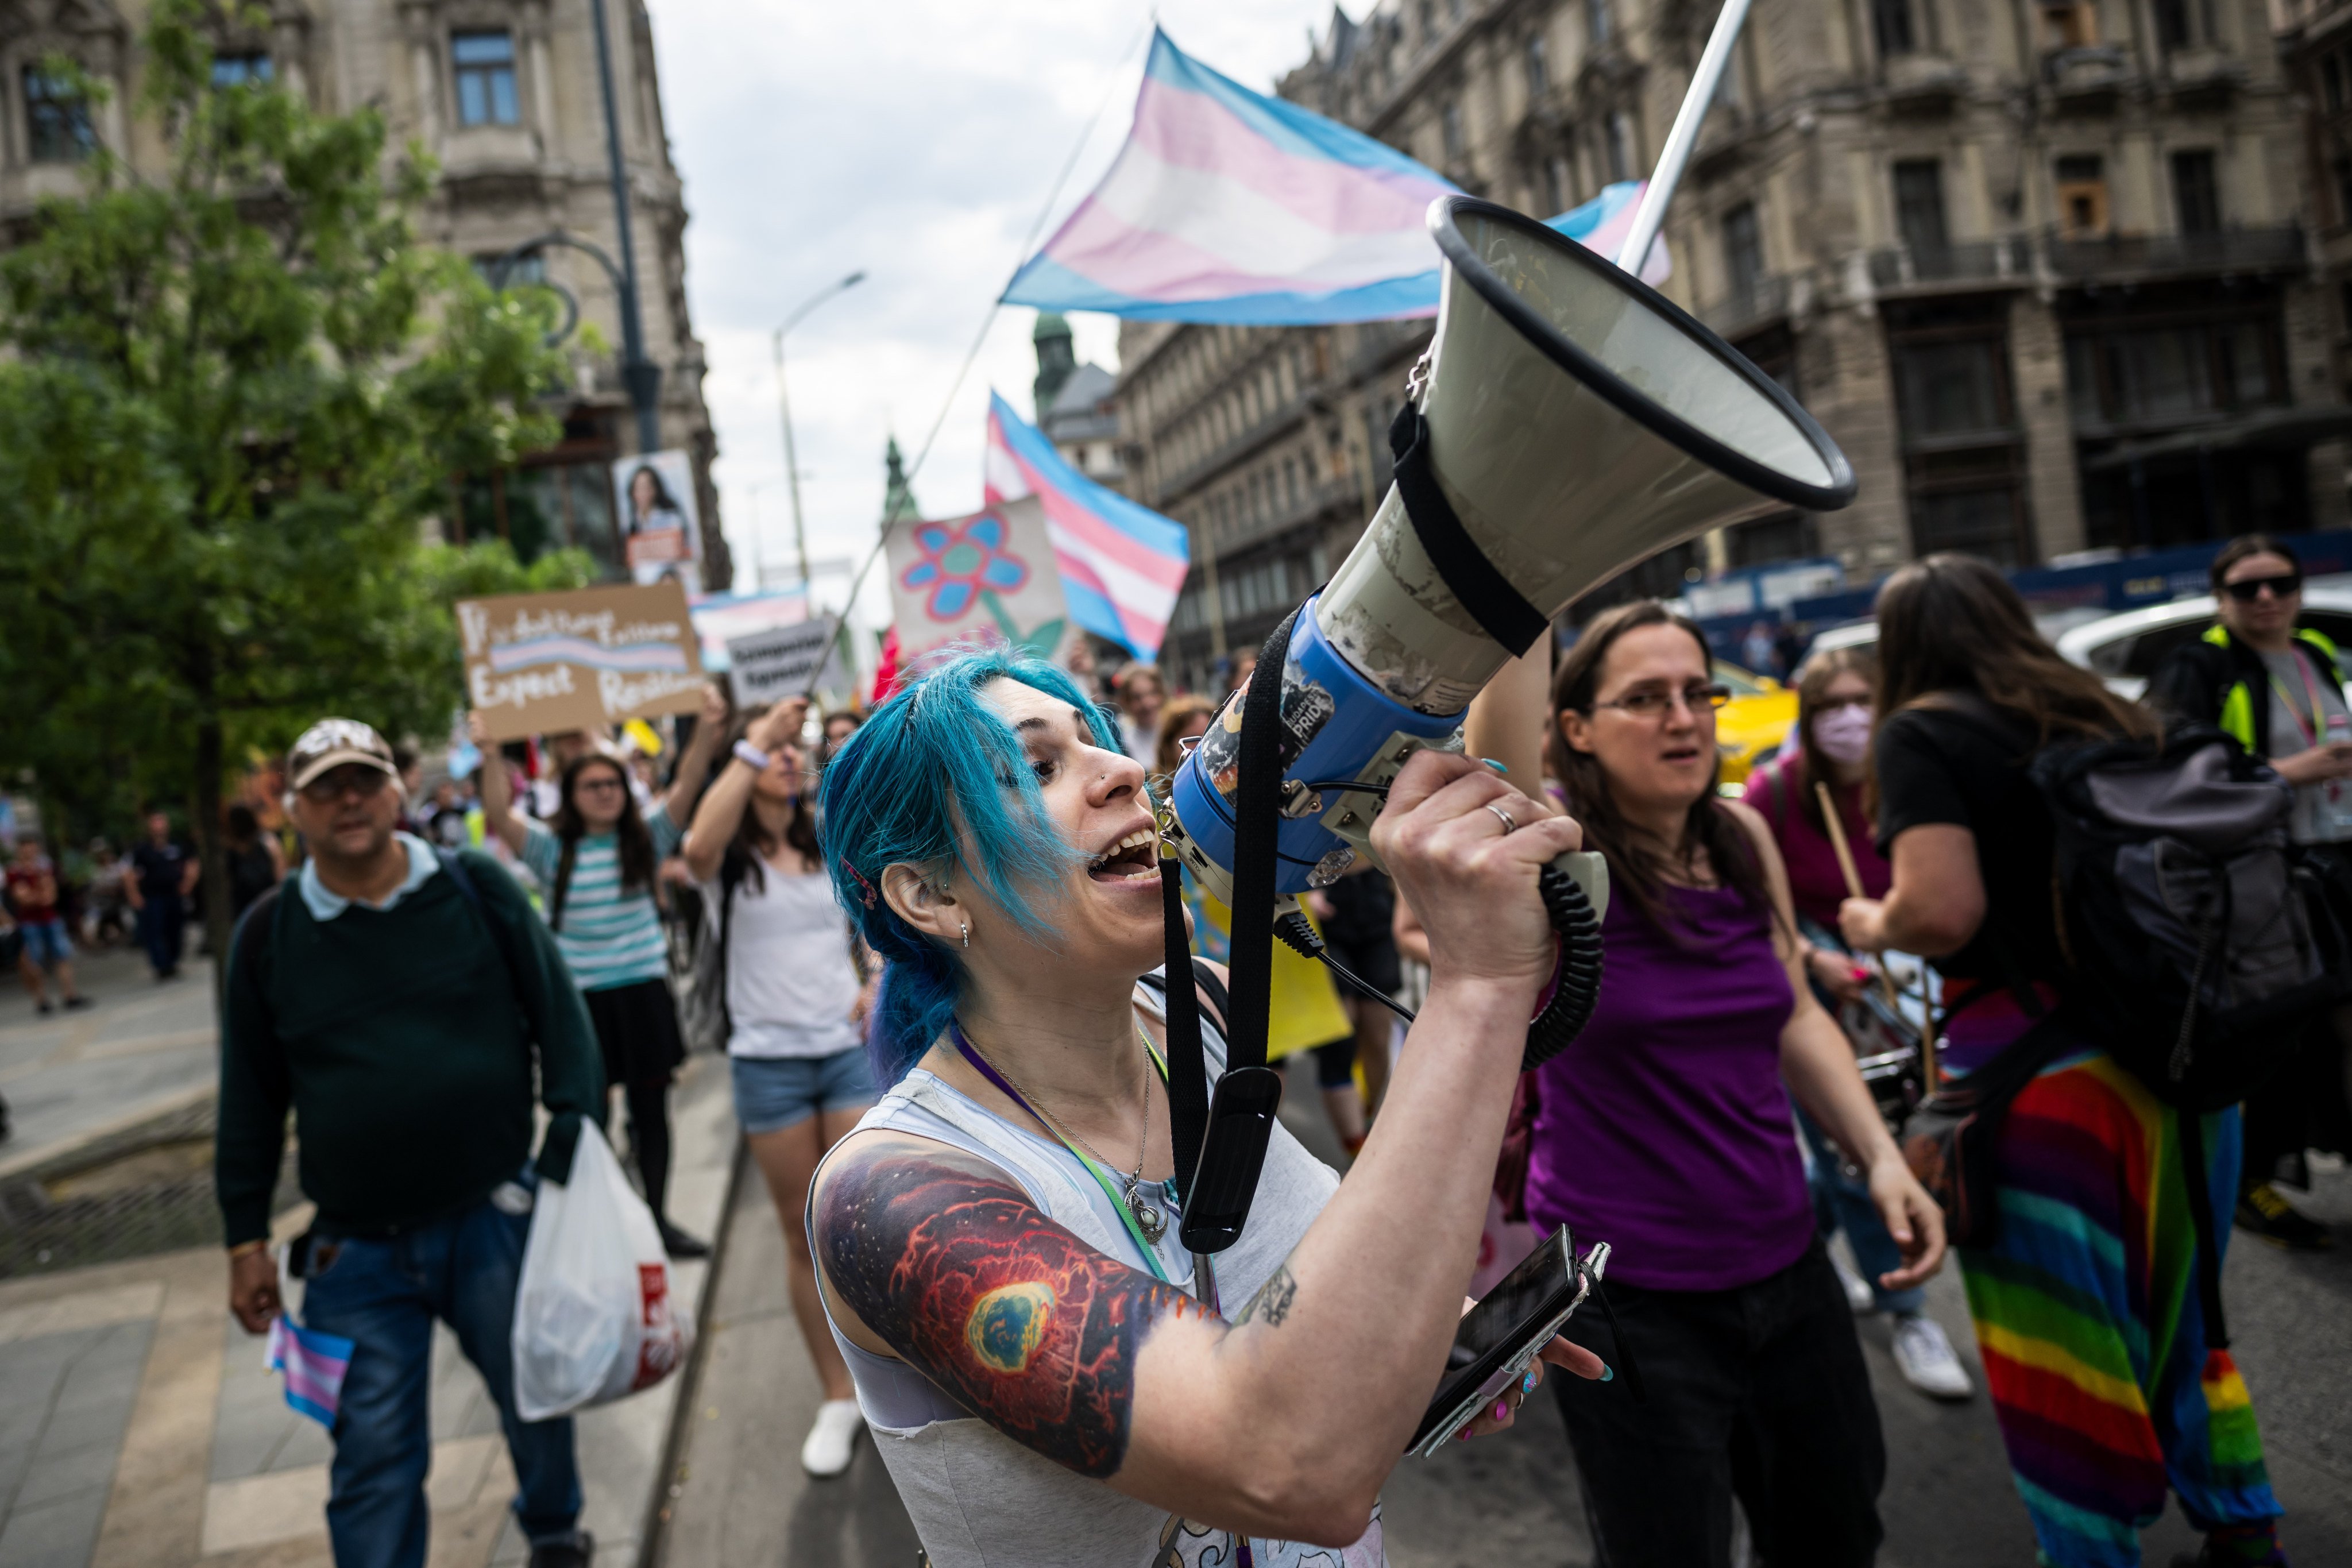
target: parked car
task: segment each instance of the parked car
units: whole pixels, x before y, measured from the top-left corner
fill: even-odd
[[[1874,618],[1864,618],[1825,629],[1814,637],[1800,664],[1798,673],[1814,658],[1833,650],[1854,647],[1874,651],[1878,636]],[[2078,606],[2035,610],[2032,617],[2042,637],[2063,648],[2062,639],[2082,626],[2111,618],[2105,610]],[[2210,616],[2210,598],[2204,600]]]
[[[1734,697],[1716,716],[1722,784],[1736,794],[1753,766],[1775,753],[1795,722],[1798,706],[1796,692],[1773,679],[1717,659],[1711,666],[1716,679],[1731,689]]]
[[[2203,595],[2114,615],[2069,629],[2057,639],[2058,651],[2070,661],[2101,675],[2112,689],[2133,700],[2140,699],[2155,671],[2174,650],[2200,638],[2217,618],[2214,596]],[[2352,584],[2315,580],[2305,584],[2302,624],[2318,631],[2338,644],[2338,663],[2352,679]]]

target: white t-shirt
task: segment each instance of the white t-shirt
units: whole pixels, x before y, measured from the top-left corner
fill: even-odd
[[[862,986],[852,955],[847,921],[834,900],[830,879],[821,872],[792,876],[764,861],[736,887],[726,967],[730,1055],[751,1058],[814,1058],[863,1046],[864,1025],[851,1017]],[[719,883],[704,883],[708,909],[719,908]]]

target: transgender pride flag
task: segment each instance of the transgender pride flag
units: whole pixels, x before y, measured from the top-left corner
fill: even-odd
[[[1101,183],[1008,285],[1003,302],[1059,310],[1091,310],[1133,318],[1234,324],[1299,325],[1424,316],[1436,312],[1441,259],[1424,225],[1429,203],[1458,187],[1391,147],[1290,102],[1253,92],[1186,56],[1156,30],[1129,139]],[[1625,182],[1552,225],[1608,256],[1630,225],[1640,184]],[[1663,278],[1664,246],[1654,247],[1643,275],[1654,282]]]
[[[268,1343],[268,1366],[285,1374],[284,1398],[289,1405],[332,1428],[339,1409],[340,1394],[356,1345],[353,1340],[300,1327],[282,1311],[271,1321]]]
[[[1038,429],[1020,418],[1002,396],[992,391],[985,461],[984,500],[987,505],[1034,494],[1042,505],[1070,618],[1086,630],[1124,646],[1139,659],[1155,658],[1189,567],[1189,531],[1179,524],[1087,478],[1067,462]]]

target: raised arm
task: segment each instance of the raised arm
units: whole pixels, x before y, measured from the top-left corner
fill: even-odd
[[[489,739],[486,724],[478,711],[468,713],[468,735],[481,754],[479,775],[479,796],[487,829],[499,838],[515,856],[521,856],[528,839],[528,829],[513,812],[512,782],[498,742]]]
[[[695,804],[709,771],[711,762],[721,743],[729,722],[730,706],[725,694],[715,683],[705,687],[703,707],[692,737],[679,759],[662,803],[673,821],[680,820]]]
[[[716,876],[727,846],[736,833],[760,773],[740,757],[730,757],[696,808],[680,851],[690,873],[699,882]],[[772,706],[751,722],[744,738],[750,748],[770,753],[800,734],[809,705],[806,698],[792,698]]]
[[[1237,1304],[1232,1327],[1202,1315],[1179,1293],[1097,1252],[1045,1218],[993,1167],[918,1140],[856,1134],[822,1172],[815,1200],[820,1263],[852,1340],[906,1359],[979,1416],[1039,1452],[1140,1500],[1234,1530],[1341,1547],[1357,1540],[1441,1376],[1472,1268],[1527,1024],[1555,946],[1535,889],[1538,868],[1580,839],[1577,828],[1465,758],[1421,753],[1400,776],[1374,838],[1383,859],[1428,924],[1433,951],[1431,994],[1397,1067],[1388,1110],[1347,1179],[1255,1302]],[[1485,804],[1504,798],[1523,826],[1506,837]],[[1570,1346],[1547,1352],[1594,1377],[1599,1361]]]

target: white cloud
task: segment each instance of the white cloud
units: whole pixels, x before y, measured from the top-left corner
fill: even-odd
[[[911,462],[989,306],[1021,258],[1021,245],[1088,117],[1102,113],[1053,210],[1055,225],[1103,173],[1125,133],[1143,56],[1144,8],[1047,0],[1008,0],[984,6],[932,0],[810,5],[774,0],[656,0],[652,9],[672,153],[686,181],[688,295],[710,363],[704,391],[718,433],[722,510],[741,586],[751,586],[755,558],[787,563],[793,543],[769,334],[789,312],[832,280],[863,268],[867,280],[815,310],[788,341],[790,381],[811,556],[861,558],[874,540],[883,496],[883,444],[893,431]],[[1011,308],[998,313],[915,488],[929,515],[949,515],[979,506],[984,411],[991,385],[1028,412],[1034,311]],[[1160,21],[1181,47],[1260,90],[1307,57],[1309,28],[1327,25],[1330,0],[1162,0]],[[1115,366],[1115,321],[1092,315],[1073,318],[1079,357]],[[860,606],[877,625],[887,616],[878,571]]]

